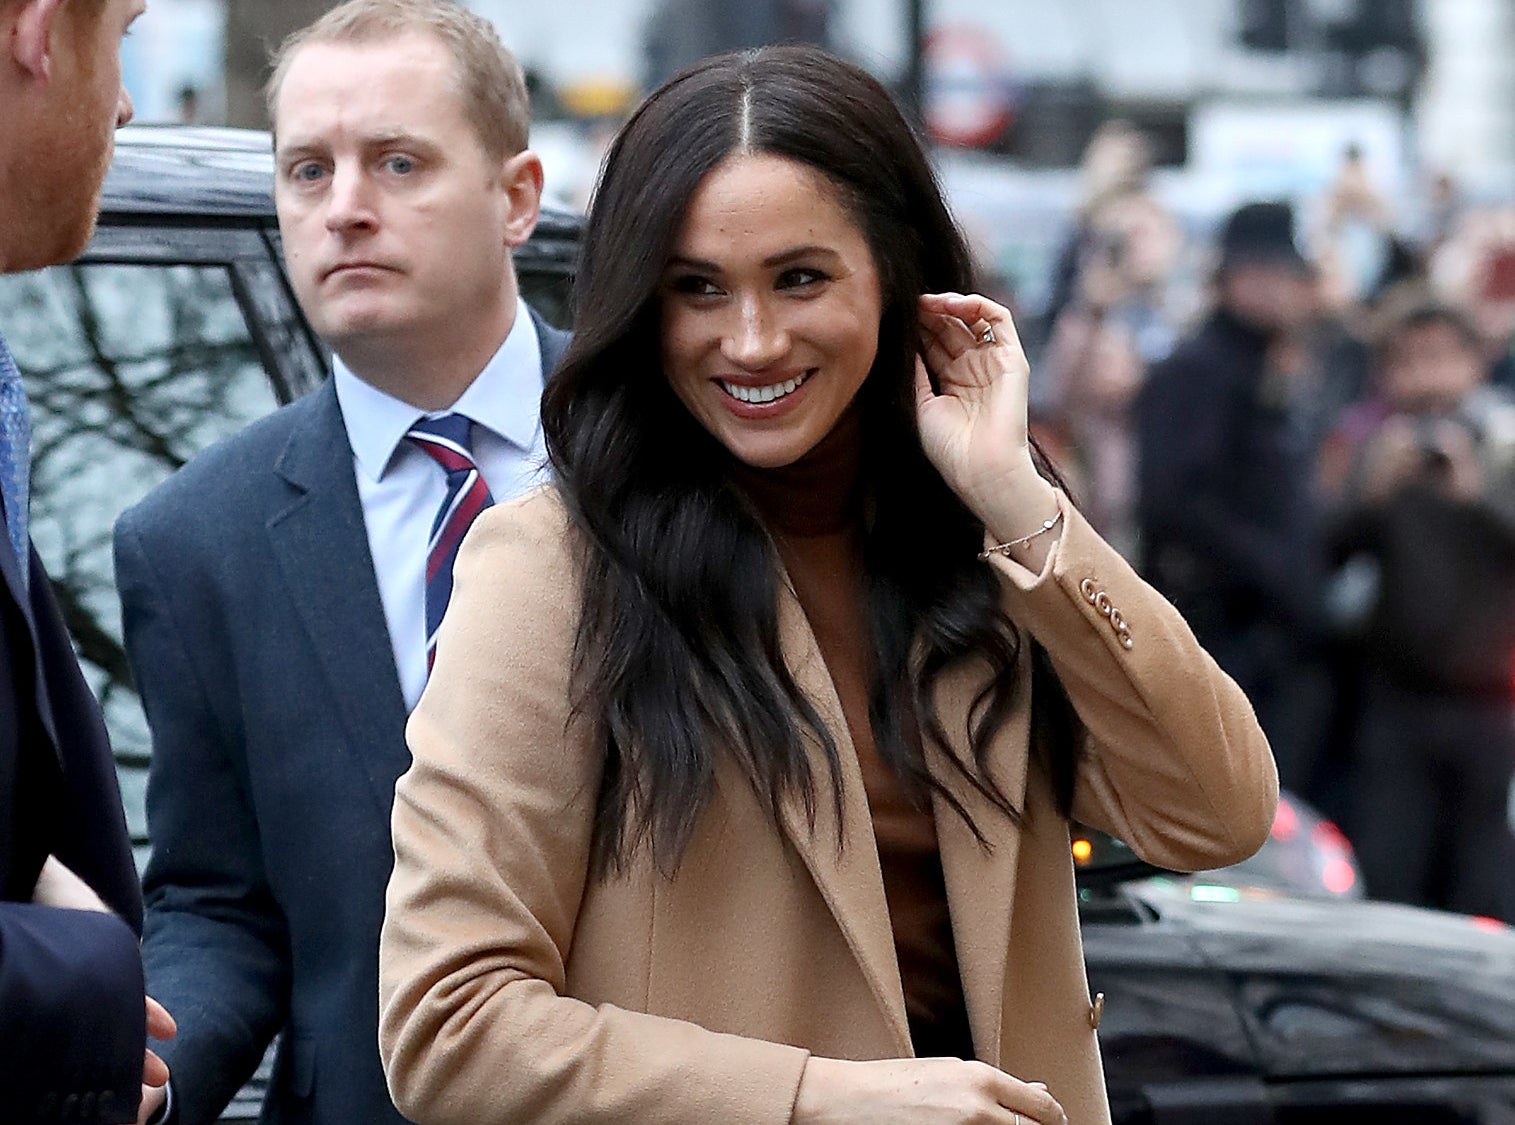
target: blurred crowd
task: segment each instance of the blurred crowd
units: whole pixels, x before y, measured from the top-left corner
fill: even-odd
[[[1205,248],[1204,292],[1189,298],[1177,282],[1180,261],[1195,250],[1150,182],[1147,142],[1135,128],[1113,121],[1097,131],[1085,159],[1085,201],[1059,258],[1047,314],[1033,329],[1033,426],[1092,521],[1181,609],[1209,651],[1249,694],[1273,745],[1284,785],[1335,819],[1353,840],[1370,896],[1515,920],[1512,778],[1515,756],[1515,203],[1472,205],[1447,175],[1430,185],[1430,205],[1414,218],[1395,211],[1352,146],[1343,151],[1334,180],[1317,199],[1250,201],[1225,218]]]

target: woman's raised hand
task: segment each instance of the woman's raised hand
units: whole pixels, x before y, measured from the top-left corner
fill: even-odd
[[[952,489],[1000,540],[1017,538],[1033,530],[1056,511],[1051,487],[1036,471],[1029,448],[1027,414],[1029,366],[1008,310],[981,295],[926,294],[919,298],[921,351],[916,366],[916,405],[920,432],[926,454]]]
[[[1068,1125],[1063,1109],[1042,1084],[1021,1081],[985,1063],[949,1058],[901,1059],[861,1062],[811,1057],[803,1073],[791,1120],[793,1125]]]

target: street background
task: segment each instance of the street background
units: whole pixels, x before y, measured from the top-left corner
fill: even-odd
[[[1420,405],[1385,403],[1374,366],[1386,296],[1408,280],[1465,311],[1482,337],[1481,372],[1515,419],[1515,1],[1501,0],[984,0],[466,0],[495,23],[526,69],[533,96],[532,146],[543,156],[549,198],[585,208],[606,141],[642,95],[691,61],[725,49],[796,39],[821,43],[867,67],[893,88],[929,139],[951,201],[978,254],[988,292],[1013,306],[1033,359],[1033,423],[1068,475],[1081,506],[1109,539],[1142,566],[1133,409],[1147,376],[1211,309],[1221,221],[1248,200],[1288,200],[1295,237],[1320,279],[1311,331],[1271,346],[1266,361],[1276,400],[1252,402],[1249,423],[1273,425],[1303,497],[1355,440],[1353,407],[1431,420]],[[141,120],[266,128],[261,91],[271,48],[333,5],[325,0],[153,0],[125,49],[125,76]],[[1384,653],[1359,633],[1373,608],[1361,585],[1362,566],[1321,541],[1320,566],[1334,569],[1303,632],[1323,678],[1308,692],[1295,684],[1282,693],[1295,702],[1318,695],[1309,749],[1291,751],[1281,728],[1269,731],[1289,785],[1355,833],[1383,810],[1362,808],[1363,724],[1376,713],[1363,671]],[[1495,756],[1506,778],[1515,657],[1506,647],[1480,669],[1497,686],[1500,738],[1455,740],[1461,753]],[[1340,481],[1267,532],[1288,537],[1309,521],[1351,511],[1352,494]],[[1515,545],[1502,473],[1488,469],[1478,503]],[[1469,428],[1485,460],[1515,447],[1479,418]],[[1484,864],[1502,865],[1514,841],[1479,837]],[[1420,847],[1434,868],[1455,869],[1443,842]],[[1515,919],[1515,875],[1501,904],[1476,910]],[[1467,788],[1451,789],[1438,823],[1452,823]],[[1472,624],[1493,651],[1504,626]],[[1482,397],[1445,405],[1462,422]],[[1447,572],[1439,577],[1449,596],[1467,583]],[[1434,651],[1440,643],[1424,628],[1415,640]],[[1448,906],[1430,892],[1403,897]]]

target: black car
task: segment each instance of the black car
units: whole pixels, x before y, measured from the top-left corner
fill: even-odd
[[[1091,987],[1104,995],[1099,1030],[1117,1125],[1185,1125],[1189,1123],[1515,1125],[1515,934],[1498,923],[1340,899],[1353,888],[1339,853],[1289,851],[1298,824],[1285,818],[1259,862],[1186,880],[1156,875],[1108,839],[1078,840],[1083,931]],[[150,742],[124,655],[111,566],[110,531],[117,514],[205,446],[320,383],[327,357],[298,310],[282,265],[271,199],[272,161],[265,133],[136,126],[121,132],[96,237],[79,263],[0,280],[0,325],[20,363],[35,410],[33,527],[93,685],[102,699],[117,750],[128,817],[142,858],[147,846],[142,794]],[[564,325],[580,220],[550,207],[530,242],[515,253],[523,293],[548,319]],[[228,1112],[227,1122],[256,1118],[257,1081]],[[1314,879],[1325,891],[1313,901],[1294,893]]]

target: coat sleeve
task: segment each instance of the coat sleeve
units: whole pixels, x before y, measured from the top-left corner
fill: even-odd
[[[6,1120],[26,1125],[63,1119],[112,1125],[135,1119],[140,1090],[145,1042],[144,982],[136,935],[126,923],[113,914],[67,910],[22,903],[0,902],[0,1083],[6,1088]]]
[[[395,861],[380,944],[380,1046],[392,1096],[403,1113],[420,1125],[662,1122],[689,1125],[713,1122],[786,1125],[808,1054],[802,1049],[708,1031],[694,1024],[575,999],[566,994],[566,967],[589,874],[591,830],[600,769],[570,711],[568,689],[577,584],[562,510],[542,491],[482,515],[464,543],[429,685],[407,728],[414,763],[398,784],[393,819]]]
[[[1065,527],[1039,575],[996,555],[993,563],[1002,575],[1008,613],[1043,645],[1090,736],[1075,781],[1073,817],[1118,837],[1149,862],[1175,870],[1202,870],[1236,863],[1259,849],[1271,828],[1278,795],[1277,774],[1269,747],[1246,696],[1201,647],[1179,613],[1100,538],[1065,496],[1058,494]]]
[[[265,876],[257,828],[232,725],[214,709],[207,679],[210,644],[193,645],[169,591],[190,579],[180,575],[171,580],[156,569],[175,557],[174,543],[133,509],[118,522],[115,537],[116,568],[127,651],[153,736],[147,808],[153,850],[144,877],[146,912],[143,953],[149,992],[175,1016],[179,1033],[159,1051],[170,1066],[177,1120],[188,1125],[213,1122],[253,1071],[287,1016],[289,987],[288,946],[284,923]]]

